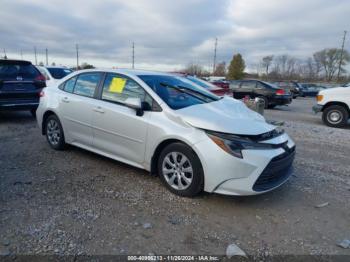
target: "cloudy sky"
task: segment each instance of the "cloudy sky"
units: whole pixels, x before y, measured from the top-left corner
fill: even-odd
[[[45,61],[45,48],[49,49],[49,62],[56,62],[56,64],[75,65],[75,43],[79,44],[81,61],[90,63],[100,67],[131,67],[132,42],[135,42],[135,62],[137,68],[164,70],[178,70],[190,63],[198,63],[207,68],[212,67],[215,37],[218,38],[217,60],[229,62],[233,54],[239,52],[243,55],[249,68],[259,61],[263,55],[289,54],[301,58],[306,58],[314,52],[327,47],[340,47],[343,30],[350,30],[350,0],[189,0],[108,0],[104,1],[72,0],[0,0],[0,49],[5,49],[9,58],[21,58],[20,54],[22,49],[23,58],[34,62],[33,47],[36,46],[38,53],[38,61]],[[346,48],[350,50],[350,39],[346,44]]]

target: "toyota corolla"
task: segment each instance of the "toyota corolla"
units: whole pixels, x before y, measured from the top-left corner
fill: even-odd
[[[40,104],[37,110],[37,120],[42,133],[52,148],[58,150],[64,149],[67,143],[149,171],[153,174],[158,175],[163,183],[171,192],[183,196],[193,196],[202,191],[231,195],[250,195],[263,193],[275,189],[288,180],[295,154],[295,145],[291,138],[282,130],[266,122],[262,116],[250,110],[241,102],[231,97],[219,97],[183,77],[165,73],[130,70],[95,70],[77,71],[64,78],[55,85],[44,89],[41,93]]]

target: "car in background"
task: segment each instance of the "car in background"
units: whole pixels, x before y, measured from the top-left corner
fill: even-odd
[[[316,97],[316,96],[319,92],[320,91],[327,89],[327,87],[322,86],[312,83],[299,83],[300,96],[305,97]]]
[[[233,91],[228,88],[222,88],[211,83],[194,76],[190,76],[189,75],[185,76],[187,79],[202,87],[219,96],[223,96],[225,95],[233,97]]]
[[[71,73],[73,72],[72,70],[65,67],[49,66],[46,67],[42,66],[37,66],[37,67],[41,73],[45,76],[46,80],[46,85],[49,86],[53,85],[54,84],[59,80]]]
[[[0,59],[0,110],[29,110],[34,115],[39,104],[39,100],[42,89],[46,86],[45,78],[35,66],[31,62],[22,60],[14,60]]]
[[[324,123],[328,126],[333,127],[343,127],[347,125],[349,120],[350,114],[350,90],[349,86],[345,86],[341,87],[336,87],[328,89],[321,90],[316,97],[317,105],[313,106],[313,110],[315,113],[322,112],[322,119]]]
[[[280,81],[278,82],[274,82],[273,84],[280,88],[284,89],[290,92],[295,100],[300,94],[300,88],[297,82],[295,81]]]
[[[212,83],[214,85],[222,88],[229,89],[229,85],[230,83],[228,81],[224,80],[213,80],[209,82]]]
[[[292,96],[290,92],[284,89],[278,87],[270,83],[258,80],[240,80],[238,84],[236,81],[236,84],[231,86],[233,93],[234,98],[241,99],[247,97],[254,98],[258,97],[263,99],[265,103],[265,108],[273,108],[278,105],[289,105],[292,101]]]
[[[283,130],[266,122],[262,116],[246,107],[242,102],[226,96],[219,97],[183,77],[167,73],[131,70],[83,70],[74,72],[52,87],[45,89],[36,114],[40,132],[45,135],[48,143],[54,150],[63,150],[66,143],[74,145],[148,171],[158,175],[163,184],[173,193],[182,196],[191,197],[203,191],[229,195],[254,195],[264,193],[277,188],[286,182],[292,173],[291,169],[295,154],[295,143]]]

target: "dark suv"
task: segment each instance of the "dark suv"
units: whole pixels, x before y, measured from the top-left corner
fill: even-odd
[[[35,115],[35,111],[39,104],[40,92],[46,86],[45,81],[45,77],[41,74],[37,68],[28,61],[16,60],[0,60],[0,110],[30,110],[33,115]]]
[[[286,90],[277,87],[270,83],[258,80],[242,80],[234,84],[236,85],[231,85],[231,88],[234,94],[234,98],[241,99],[247,96],[253,98],[259,97],[265,100],[265,108],[273,108],[277,105],[284,105],[292,103],[292,96],[290,92]]]

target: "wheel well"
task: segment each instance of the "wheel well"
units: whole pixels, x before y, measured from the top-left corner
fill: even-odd
[[[182,143],[187,145],[187,144],[180,140],[174,139],[168,139],[164,141],[163,141],[159,144],[154,152],[154,153],[151,160],[151,174],[153,175],[157,175],[157,165],[159,157],[163,149],[167,146],[173,143]]]
[[[46,111],[43,116],[42,125],[42,135],[45,135],[46,134],[45,127],[45,123],[47,119],[50,115],[57,115],[52,111]]]
[[[350,110],[348,106],[346,106],[348,105],[342,102],[328,102],[327,104],[323,106],[322,111],[322,112],[327,108],[330,106],[336,105],[344,107],[348,112],[350,115]]]

